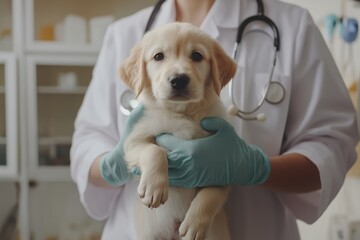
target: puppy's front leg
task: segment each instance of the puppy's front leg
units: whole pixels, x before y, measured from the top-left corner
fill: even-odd
[[[221,212],[227,198],[228,194],[230,190],[230,187],[209,187],[200,189],[198,193],[192,202],[183,222],[180,224],[179,232],[183,240],[202,239],[215,239],[230,240],[227,226],[227,222],[223,218],[222,221],[216,221],[218,217],[225,218]],[[213,222],[217,224],[217,226],[212,226]],[[214,229],[216,231],[209,231]]]
[[[150,208],[156,208],[163,204],[167,201],[168,197],[168,170],[167,157],[165,151],[157,145],[150,143],[140,146],[141,151],[137,152],[139,156],[138,160],[138,164],[142,173],[140,181],[138,188],[138,192],[143,203]]]

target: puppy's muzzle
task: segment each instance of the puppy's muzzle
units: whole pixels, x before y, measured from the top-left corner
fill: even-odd
[[[176,74],[169,78],[169,82],[173,90],[179,91],[184,90],[187,86],[190,80],[189,76],[186,74]]]

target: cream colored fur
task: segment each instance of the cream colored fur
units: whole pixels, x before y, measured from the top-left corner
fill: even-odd
[[[198,240],[202,239],[211,240],[226,240],[230,239],[225,215],[222,208],[227,198],[229,187],[209,187],[197,189],[186,189],[169,187],[168,180],[168,165],[166,151],[155,143],[155,137],[162,133],[170,133],[181,139],[192,139],[210,135],[200,127],[200,119],[209,116],[216,116],[226,118],[226,111],[219,98],[220,89],[227,84],[236,72],[236,65],[215,41],[192,25],[184,23],[171,23],[146,34],[140,42],[133,48],[129,57],[120,68],[120,76],[136,94],[140,103],[145,106],[144,116],[135,126],[125,144],[125,158],[130,169],[135,166],[139,167],[142,173],[138,189],[138,193],[143,204],[139,204],[138,211],[138,239],[143,240],[171,239]],[[176,74],[186,74],[189,78],[189,82],[184,89],[177,91],[172,88],[169,79]],[[203,57],[200,61],[196,61],[191,57],[195,51]],[[159,52],[164,58],[158,62],[154,57]],[[177,223],[181,223],[178,230]]]

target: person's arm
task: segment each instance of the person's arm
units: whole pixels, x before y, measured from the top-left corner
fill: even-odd
[[[124,185],[127,181],[130,175],[124,159],[124,144],[127,138],[131,132],[135,124],[142,118],[144,110],[144,106],[140,105],[140,106],[133,110],[128,118],[124,127],[123,133],[117,145],[113,150],[103,154],[96,158],[92,164],[90,168],[89,175],[89,182],[98,187],[110,188],[117,187]]]
[[[97,157],[91,166],[89,174],[89,182],[95,186],[105,188],[112,188],[114,187],[107,182],[106,182],[102,176],[100,170],[100,162],[103,155]]]
[[[313,191],[321,189],[321,182],[319,173],[318,169],[315,164],[306,157],[300,154],[293,153],[291,154],[287,154],[270,158],[271,170],[270,174],[266,182],[262,185],[267,188],[275,191],[279,191],[291,193],[304,193]]]
[[[303,155],[294,153],[268,158],[264,152],[257,146],[248,144],[238,136],[234,128],[226,121],[220,118],[207,118],[200,123],[205,130],[215,134],[205,138],[190,140],[180,140],[168,134],[161,135],[157,137],[157,143],[168,149],[169,173],[170,184],[172,185],[190,188],[196,187],[230,185],[242,185],[246,186],[261,185],[275,191],[281,191],[291,193],[301,193],[308,192],[320,189],[320,177],[316,166],[308,159]]]

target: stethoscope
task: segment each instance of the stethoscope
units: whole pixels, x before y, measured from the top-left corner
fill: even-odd
[[[264,113],[257,114],[256,116],[252,116],[264,103],[265,101],[271,104],[279,104],[285,99],[285,88],[281,83],[273,81],[272,80],[273,75],[278,53],[280,49],[280,37],[278,29],[274,22],[264,14],[264,8],[262,0],[256,0],[258,7],[258,14],[245,19],[238,28],[237,37],[233,50],[232,56],[236,61],[238,49],[244,35],[245,28],[251,23],[257,21],[264,22],[272,29],[274,37],[274,53],[269,78],[264,88],[259,102],[253,109],[246,111],[239,108],[234,100],[233,87],[233,80],[230,81],[229,89],[229,93],[232,103],[228,109],[229,113],[242,119],[247,120],[254,120],[265,121],[266,117]],[[134,94],[130,90],[126,90],[121,94],[120,100],[121,110],[123,114],[128,115],[137,105]],[[156,4],[152,12],[146,25],[144,33],[146,33],[151,27],[162,5],[167,0],[159,0]]]

